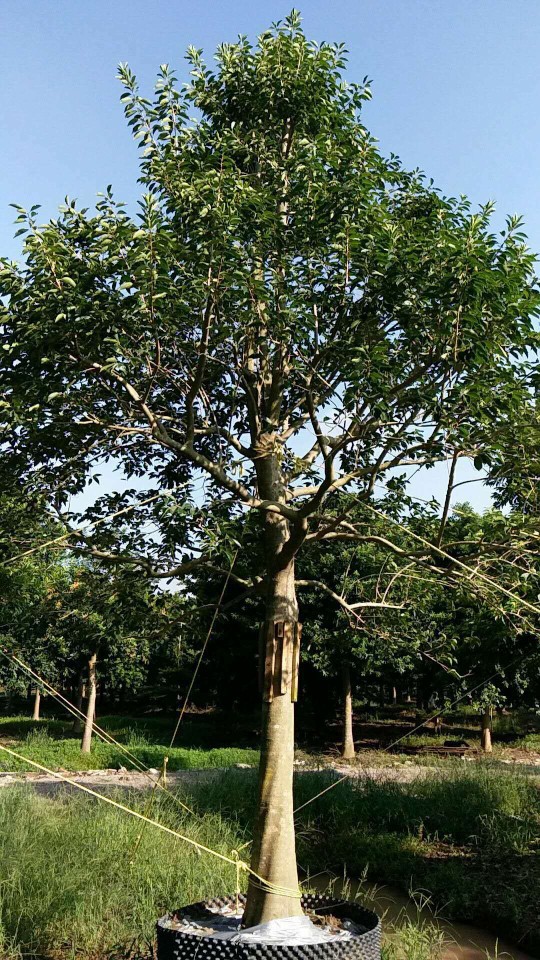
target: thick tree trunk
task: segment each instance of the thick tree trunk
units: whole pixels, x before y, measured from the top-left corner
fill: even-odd
[[[96,667],[97,655],[95,652],[90,658],[88,664],[88,694],[86,716],[85,726],[82,740],[81,749],[81,753],[90,753],[91,748],[92,728],[95,717],[96,685]]]
[[[277,673],[280,664],[274,664],[273,697],[263,701],[262,715],[261,755],[259,768],[258,813],[255,825],[251,865],[252,870],[271,886],[261,885],[260,881],[250,876],[243,926],[251,926],[274,919],[302,914],[298,890],[298,876],[296,860],[293,803],[294,741],[294,704],[291,699],[290,679],[281,693]],[[296,598],[294,560],[290,559],[286,562],[278,556],[288,539],[288,524],[272,513],[266,518],[267,585],[266,624],[284,621],[295,624],[298,620],[298,610]]]
[[[34,694],[34,702],[33,709],[32,720],[37,721],[40,719],[40,712],[41,692],[39,688],[36,688]]]
[[[75,705],[79,713],[74,717],[73,726],[73,732],[77,734],[82,733],[83,727],[82,719],[79,714],[82,710],[85,693],[85,675],[81,672],[78,683],[77,689],[77,693],[75,701]]]
[[[344,663],[342,667],[343,691],[343,729],[342,752],[342,757],[347,760],[352,760],[355,756],[355,750],[353,734],[353,721],[352,696],[350,670],[349,664]]]
[[[487,706],[482,715],[481,740],[481,747],[484,752],[488,753],[492,753],[491,723],[491,708]]]

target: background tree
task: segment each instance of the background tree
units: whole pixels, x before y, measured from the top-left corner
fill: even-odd
[[[34,505],[15,495],[3,497],[0,505],[1,583],[0,620],[1,645],[4,654],[0,659],[0,680],[9,696],[26,695],[30,683],[34,695],[33,719],[39,719],[41,687],[8,657],[15,654],[49,684],[76,700],[73,691],[79,687],[80,701],[77,705],[82,706],[81,679],[86,690],[89,658],[99,651],[99,672],[101,693],[106,685],[110,700],[121,697],[123,701],[148,683],[150,673],[159,661],[161,673],[165,662],[173,670],[178,668],[177,639],[185,601],[180,595],[156,589],[149,580],[128,569],[100,568],[96,562],[67,555],[61,541],[62,527]],[[39,544],[48,544],[45,549],[39,549]]]
[[[353,698],[370,701],[375,690],[378,696],[382,685],[394,686],[397,677],[411,669],[423,640],[422,634],[404,630],[405,607],[410,603],[409,589],[405,590],[401,581],[397,590],[393,589],[393,578],[399,579],[399,570],[406,565],[401,558],[376,542],[360,544],[339,540],[329,543],[317,543],[299,558],[297,567],[304,615],[310,630],[304,648],[304,658],[311,662],[325,676],[337,678],[341,693],[341,719],[342,723],[341,752],[344,759],[353,759],[355,753],[353,723]],[[345,509],[350,520],[357,519],[361,511],[349,495],[341,495],[334,507],[337,513]]]
[[[240,585],[257,593],[263,588],[269,647],[276,623],[296,633],[295,557],[309,544],[341,538],[372,542],[371,519],[355,524],[325,507],[331,493],[350,486],[364,503],[396,472],[491,449],[531,401],[527,386],[537,295],[533,288],[533,261],[514,218],[500,237],[491,232],[490,204],[473,213],[467,200],[442,197],[420,174],[404,172],[397,159],[383,160],[359,116],[370,89],[343,81],[344,47],[307,41],[295,12],[252,45],[245,39],[219,47],[215,72],[205,66],[199,51],[190,49],[191,84],[182,88],[168,66],[161,68],[153,101],[141,97],[131,70],[121,67],[126,115],[141,148],[141,177],[146,190],[134,219],[107,189],[92,213],[67,200],[57,219],[39,227],[36,209],[17,212],[25,238],[25,263],[3,265],[2,367],[5,466],[62,508],[88,481],[97,462],[115,458],[128,476],[144,477],[168,497],[137,493],[140,509],[87,535],[75,534],[70,544],[81,553],[166,580],[215,566],[216,544],[230,533],[221,503],[228,500],[236,517],[255,510],[263,519],[264,562]],[[247,925],[299,912],[292,797],[294,703],[279,657],[270,657],[262,721],[259,807],[251,867],[270,884],[250,883],[245,915]],[[100,499],[96,509],[103,517],[129,502],[120,496]]]
[[[36,672],[50,683],[58,683],[62,676],[62,662],[66,654],[64,638],[50,634],[51,612],[56,598],[68,589],[70,581],[69,565],[61,555],[51,549],[25,555],[30,543],[46,542],[58,535],[59,529],[38,505],[26,502],[13,492],[0,496],[0,643],[3,651],[16,652],[25,659],[31,659]],[[4,655],[0,659],[0,680],[8,697],[26,695],[30,684],[33,700],[33,719],[40,719],[41,688],[27,677]],[[24,557],[14,562],[20,552]]]

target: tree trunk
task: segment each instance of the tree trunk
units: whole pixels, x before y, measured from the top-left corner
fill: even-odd
[[[482,715],[481,742],[481,747],[484,752],[488,753],[492,753],[491,724],[491,708],[487,706]]]
[[[76,734],[80,734],[83,729],[82,719],[80,716],[80,712],[82,712],[83,702],[85,694],[85,675],[81,672],[78,683],[77,689],[77,693],[75,701],[75,705],[79,713],[74,717],[73,726],[73,732]]]
[[[294,704],[291,699],[290,679],[284,688],[277,686],[279,667],[275,656],[272,678],[273,697],[263,700],[262,712],[261,755],[259,768],[258,813],[255,825],[251,864],[252,871],[279,890],[268,889],[250,874],[247,899],[243,922],[245,926],[252,926],[275,919],[302,914],[298,890],[298,875],[296,862],[293,805],[294,736]],[[285,560],[279,555],[289,538],[288,523],[274,514],[268,514],[265,521],[265,534],[267,579],[266,624],[284,621],[295,624],[298,620],[298,610],[296,598],[294,559]],[[276,496],[275,487],[263,496]]]
[[[397,695],[397,690],[396,685],[392,686],[392,702],[395,706],[397,703],[398,698]]]
[[[40,711],[41,693],[40,689],[36,687],[34,694],[34,702],[33,709],[32,720],[37,721],[40,719]]]
[[[352,699],[350,669],[349,664],[344,663],[342,667],[343,689],[343,730],[342,757],[347,760],[352,760],[355,756],[355,750],[353,734],[353,722]]]
[[[96,667],[97,655],[95,652],[90,658],[88,664],[88,694],[86,716],[85,726],[82,740],[81,749],[81,753],[90,753],[92,736],[92,728],[95,717],[96,685]]]

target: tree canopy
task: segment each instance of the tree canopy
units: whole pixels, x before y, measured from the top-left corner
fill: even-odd
[[[261,36],[256,49],[244,38],[218,49],[216,73],[204,66],[200,51],[190,50],[191,83],[183,90],[170,67],[162,66],[152,102],[140,96],[132,71],[121,67],[126,116],[141,147],[141,177],[145,190],[137,217],[131,217],[108,189],[93,213],[67,200],[58,218],[40,227],[36,210],[17,212],[26,247],[23,265],[3,263],[1,283],[9,302],[2,315],[2,398],[6,445],[5,467],[38,484],[63,502],[87,482],[93,464],[112,456],[130,475],[146,476],[165,490],[187,482],[176,504],[169,550],[192,545],[198,504],[187,505],[201,471],[207,475],[205,514],[226,494],[243,506],[275,512],[302,527],[308,517],[313,535],[326,535],[321,505],[326,494],[355,480],[362,497],[399,467],[432,463],[457,451],[479,458],[498,443],[501,428],[521,419],[528,405],[527,360],[536,340],[530,319],[538,307],[531,256],[516,218],[499,237],[490,229],[491,204],[473,213],[467,200],[443,197],[421,174],[404,172],[397,158],[383,159],[359,117],[370,88],[343,80],[344,48],[308,42],[294,13],[283,24]],[[283,497],[262,493],[256,476],[270,451],[280,457]],[[201,542],[208,550],[215,519],[205,515]],[[153,508],[163,528],[171,513],[160,502]]]

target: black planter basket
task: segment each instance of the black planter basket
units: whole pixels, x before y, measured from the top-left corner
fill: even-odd
[[[227,905],[235,905],[236,896],[228,896],[200,902],[183,908],[160,919],[157,924],[157,960],[381,960],[381,922],[376,914],[363,908],[356,903],[320,895],[306,895],[301,900],[304,911],[320,915],[331,914],[339,919],[349,919],[364,928],[364,932],[347,940],[303,945],[279,945],[267,943],[239,943],[192,934],[164,925],[167,920],[186,916],[195,919],[208,919],[209,925],[215,915],[210,910]],[[240,895],[239,902],[245,904],[245,896]]]

